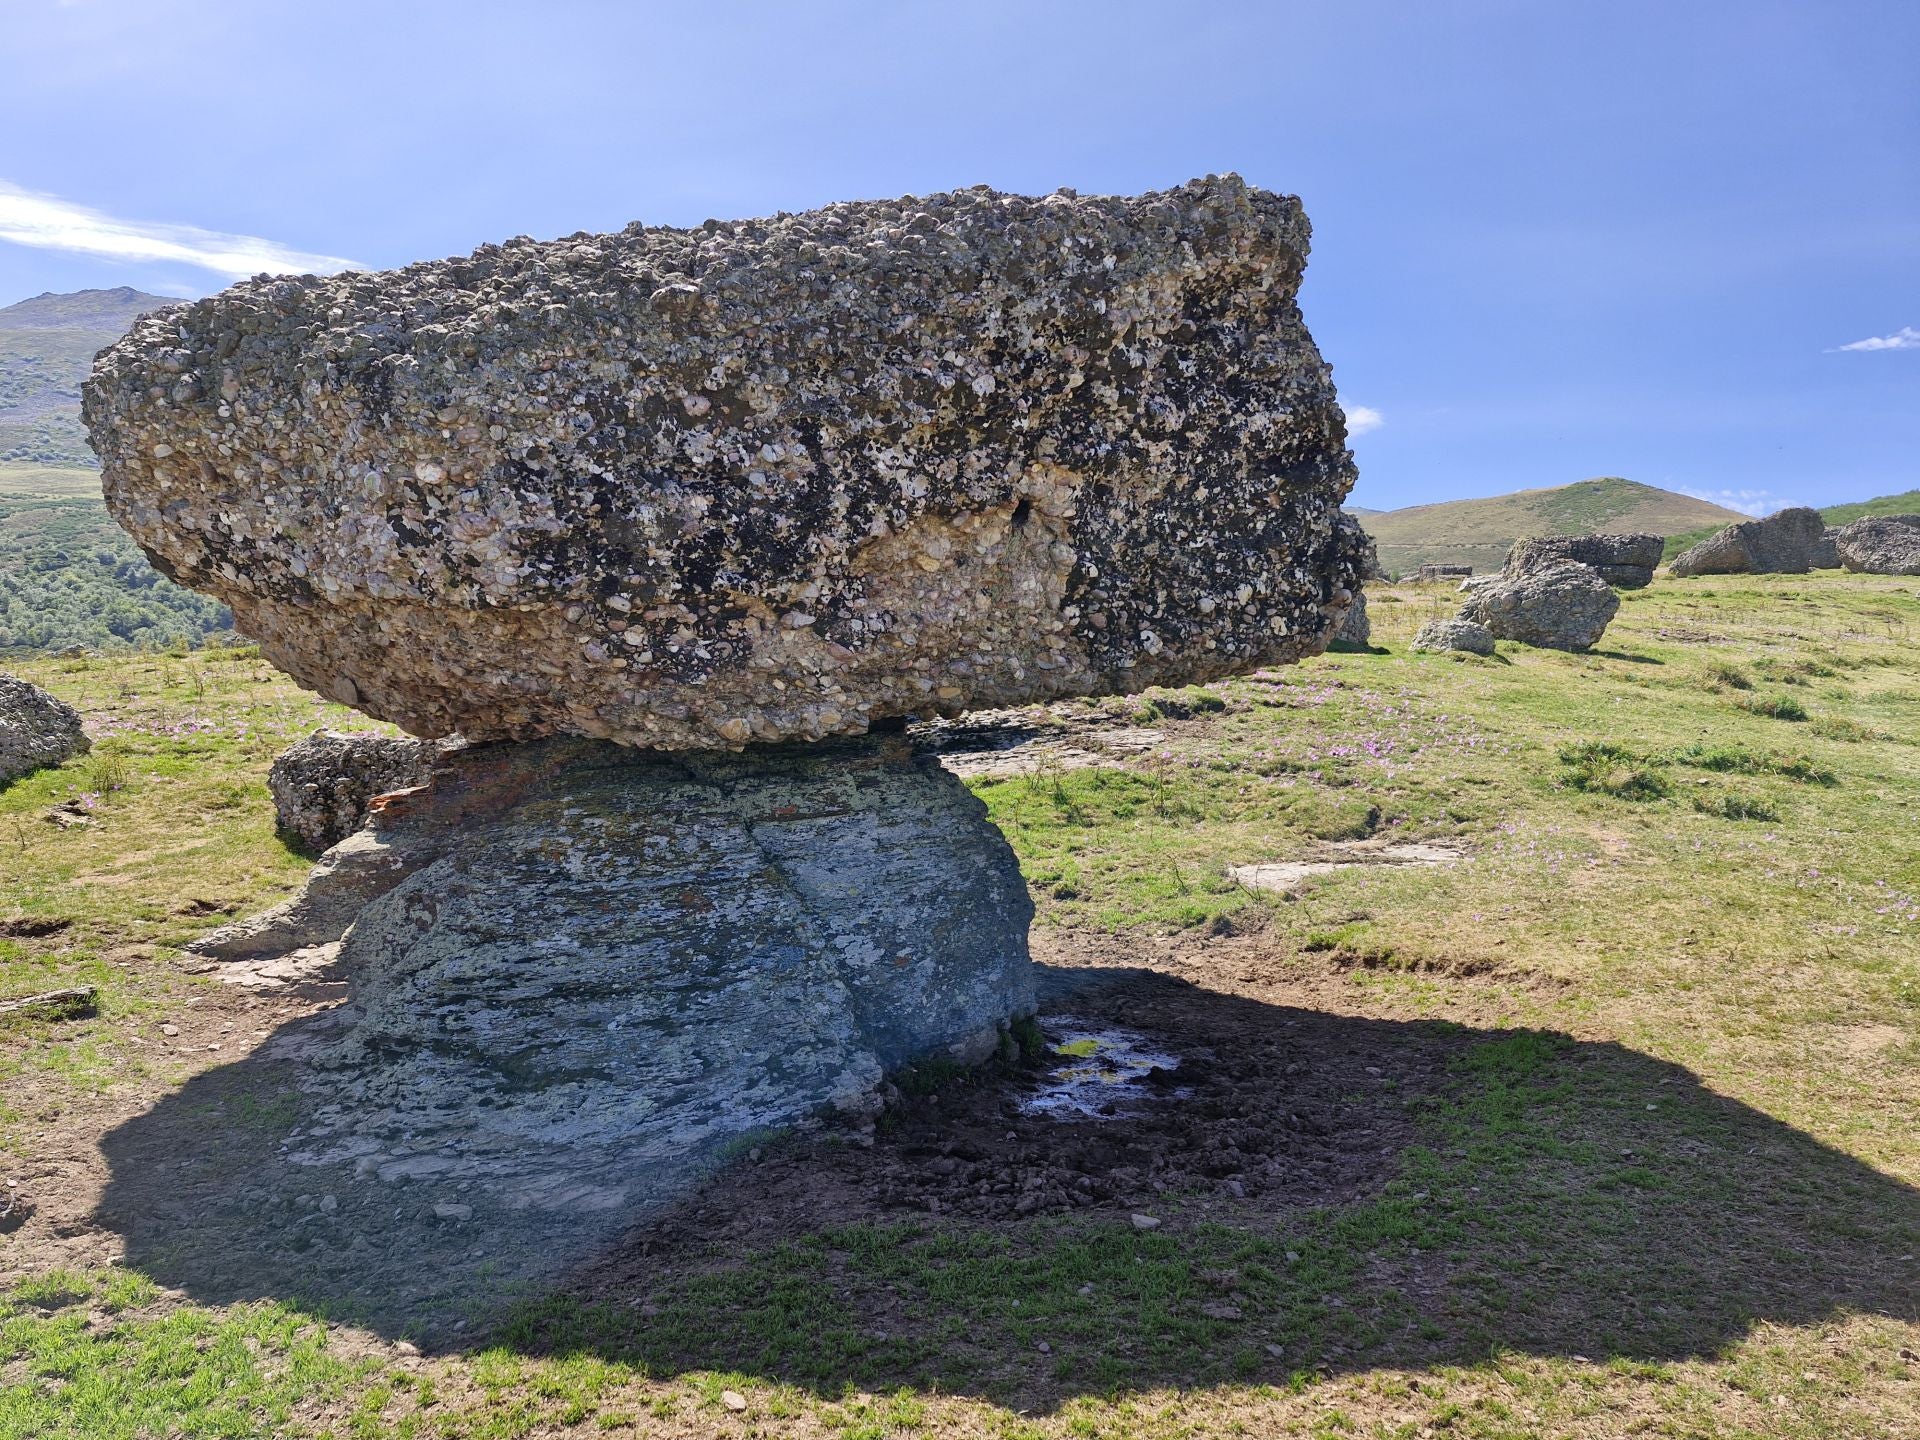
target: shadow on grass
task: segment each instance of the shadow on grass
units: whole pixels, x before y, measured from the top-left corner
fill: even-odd
[[[206,1304],[271,1297],[450,1351],[502,1344],[529,1355],[594,1354],[660,1375],[721,1370],[835,1394],[913,1384],[1034,1408],[1152,1386],[1298,1380],[1318,1370],[1471,1361],[1500,1351],[1660,1360],[1714,1353],[1762,1320],[1801,1325],[1851,1311],[1920,1320],[1920,1192],[1704,1087],[1687,1072],[1624,1048],[1542,1033],[1368,1020],[1263,1004],[1139,970],[1052,971],[1046,1008],[1131,1027],[1186,1060],[1186,1083],[1133,1120],[1059,1121],[1021,1112],[1026,1077],[952,1077],[863,1136],[801,1136],[723,1171],[663,1216],[507,1212],[437,1182],[390,1183],[286,1164],[279,1151],[297,1110],[288,1063],[246,1060],[205,1076],[106,1138],[113,1176],[98,1216],[126,1236],[128,1264]]]

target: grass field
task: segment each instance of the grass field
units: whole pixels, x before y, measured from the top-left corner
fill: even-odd
[[[307,868],[275,838],[263,774],[275,753],[315,725],[356,719],[295,689],[246,650],[25,662],[13,668],[83,708],[93,753],[0,790],[0,999],[81,983],[99,987],[97,1016],[0,1024],[0,1182],[15,1181],[0,1229],[0,1436],[514,1436],[1473,1437],[1905,1438],[1920,1435],[1920,590],[1912,579],[1824,574],[1668,581],[1628,595],[1600,650],[1582,657],[1502,645],[1494,658],[1409,655],[1412,631],[1456,597],[1415,586],[1372,591],[1375,647],[1197,691],[1057,707],[1040,725],[1118,724],[1157,734],[1132,760],[971,780],[1019,853],[1039,910],[1034,948],[1056,976],[1117,975],[1128,1025],[1200,1044],[1236,1089],[1198,1092],[1191,1127],[1244,1153],[1182,1148],[1177,1112],[1152,1141],[1165,1164],[1078,1211],[948,1206],[892,1200],[956,1125],[986,1126],[1002,1076],[936,1076],[862,1144],[810,1138],[718,1176],[703,1209],[580,1274],[466,1317],[458,1343],[416,1344],[405,1318],[317,1298],[326,1244],[243,1286],[182,1252],[131,1245],[113,1195],[125,1136],[166,1112],[184,1149],[202,1135],[273,1149],[280,1101],[233,1081],[298,1005],[226,986],[176,947],[289,891]],[[1463,855],[1448,866],[1352,865],[1285,899],[1239,886],[1227,869],[1381,839],[1433,841]],[[1012,1189],[1061,1137],[1009,1129],[1004,1158]],[[184,1206],[167,1221],[184,1240],[217,1219]],[[1300,1144],[1256,1155],[1295,1118]]]

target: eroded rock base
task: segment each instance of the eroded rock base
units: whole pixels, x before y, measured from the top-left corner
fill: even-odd
[[[1008,1046],[1007,1024],[1035,1008],[1027,932],[1032,910],[1013,854],[977,800],[953,777],[894,737],[671,758],[585,740],[474,747],[446,758],[429,785],[382,798],[370,825],[324,857],[308,893],[293,904],[308,945],[353,914],[333,965],[350,997],[322,1023],[276,1039],[273,1057],[293,1061],[304,1102],[284,1154],[295,1165],[349,1169],[357,1181],[423,1183],[455,1218],[477,1206],[626,1217],[673,1198],[736,1149],[823,1111],[868,1109],[886,1071],[928,1055],[975,1063]],[[238,931],[256,958],[272,925]]]

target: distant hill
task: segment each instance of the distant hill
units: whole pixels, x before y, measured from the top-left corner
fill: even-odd
[[[1920,488],[1896,494],[1874,498],[1866,501],[1843,504],[1822,508],[1821,513],[1827,524],[1835,526],[1842,525],[1869,515],[1920,514]]]
[[[1514,540],[1527,535],[1569,535],[1602,532],[1647,532],[1666,535],[1729,524],[1749,517],[1724,507],[1622,478],[1602,477],[1551,488],[1525,490],[1502,496],[1435,503],[1383,512],[1353,511],[1376,541],[1381,564],[1389,573],[1403,574],[1425,563],[1465,564],[1482,573],[1500,568]]]
[[[232,627],[231,613],[218,602],[170,583],[156,572],[127,535],[105,513],[98,471],[0,463],[0,654],[54,651],[75,645],[104,650],[191,641]]]
[[[140,314],[175,301],[126,287],[59,294],[49,292],[0,309],[0,462],[22,462],[59,466],[91,466],[96,463],[79,421],[80,388],[98,351],[120,338]]]

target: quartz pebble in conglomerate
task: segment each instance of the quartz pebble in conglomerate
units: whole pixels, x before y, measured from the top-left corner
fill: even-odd
[[[527,739],[564,732],[659,748],[706,748],[864,731],[875,721],[1207,680],[1318,652],[1353,600],[1366,543],[1338,508],[1354,478],[1333,383],[1295,304],[1310,232],[1299,202],[1226,176],[1136,197],[1014,196],[981,189],[751,220],[484,246],[469,256],[377,274],[261,279],[147,317],[98,360],[84,403],[111,510],[166,574],[224,599],[267,657],[315,690],[421,735]]]

